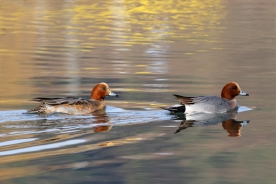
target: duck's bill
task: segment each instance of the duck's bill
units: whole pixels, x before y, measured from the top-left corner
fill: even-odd
[[[240,91],[239,95],[244,96],[249,96],[249,94],[242,91]]]
[[[108,95],[109,96],[113,96],[117,97],[119,96],[111,91],[110,92]]]

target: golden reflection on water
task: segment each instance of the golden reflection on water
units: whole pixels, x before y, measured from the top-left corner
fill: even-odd
[[[58,9],[54,9],[46,3],[42,6],[37,8],[40,4],[32,3],[31,6],[17,6],[21,8],[16,11],[12,12],[7,15],[5,11],[10,11],[10,6],[14,6],[15,3],[5,4],[5,8],[0,11],[0,16],[1,34],[22,34],[22,36],[26,34],[45,35],[46,33],[52,35],[58,30],[62,30],[64,34],[69,35],[88,36],[92,40],[114,40],[118,39],[118,43],[127,45],[152,43],[159,40],[165,41],[169,38],[176,39],[196,39],[204,37],[212,41],[210,37],[215,28],[220,24],[220,20],[224,18],[225,14],[224,7],[220,0],[208,0],[203,2],[199,0],[175,1],[171,0],[165,1],[129,0],[131,1],[116,0],[103,3],[93,2],[86,5],[86,1],[80,0],[74,3],[66,2]],[[71,39],[66,41],[73,42],[82,42],[85,40],[81,39]],[[31,23],[27,27],[22,27],[27,21]],[[7,24],[7,21],[17,22],[15,24]],[[66,18],[66,20],[59,21],[59,18]],[[64,36],[59,36],[59,38],[64,38]]]
[[[105,4],[80,5],[64,10],[67,13],[72,13],[71,22],[75,24],[87,23],[92,24],[87,27],[82,27],[82,32],[68,32],[68,34],[88,35],[94,29],[98,30],[92,32],[93,36],[88,38],[91,40],[96,40],[100,39],[105,40],[112,40],[112,43],[126,46],[136,44],[149,44],[158,41],[165,41],[181,39],[190,39],[191,42],[197,42],[196,39],[201,38],[206,41],[212,41],[211,35],[214,30],[214,27],[220,24],[220,20],[225,16],[224,8],[220,0],[211,0],[202,2],[198,0],[179,1],[168,0],[170,1],[150,1],[146,0],[134,1],[115,0]],[[69,27],[71,28],[80,29],[80,27]],[[102,33],[106,33],[104,37],[102,37]],[[51,16],[47,18],[51,21]],[[99,21],[102,25],[98,26]],[[183,30],[185,31],[183,35]]]
[[[16,11],[10,12],[10,8],[16,3],[4,4],[5,8],[0,11],[0,34],[4,35],[8,34],[17,39],[24,40],[26,36],[30,44],[34,39],[44,42],[50,40],[54,42],[63,41],[67,42],[67,47],[79,49],[79,52],[88,52],[96,46],[108,46],[110,41],[115,46],[130,46],[136,44],[150,44],[158,41],[167,42],[181,39],[185,39],[192,44],[199,44],[199,41],[208,42],[215,42],[214,38],[216,30],[220,24],[220,20],[224,18],[225,14],[224,7],[220,0],[209,0],[205,1],[195,0],[189,0],[185,1],[177,0],[162,1],[132,0],[128,1],[120,0],[116,0],[103,3],[95,2],[91,4],[86,4],[86,1],[80,0],[74,3],[66,2],[61,5],[60,9],[54,9],[47,4],[31,3],[25,6],[15,5],[20,8]],[[12,41],[12,47],[8,48],[6,43],[4,47],[9,49],[2,50],[1,55],[11,56],[21,51],[21,48],[16,48]],[[29,49],[31,48],[25,45],[22,48]],[[10,20],[12,23],[7,24]],[[9,14],[5,13],[9,10]]]

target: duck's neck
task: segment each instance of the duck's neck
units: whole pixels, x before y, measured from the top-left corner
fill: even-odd
[[[96,97],[91,96],[90,99],[100,101],[104,101],[104,98]]]

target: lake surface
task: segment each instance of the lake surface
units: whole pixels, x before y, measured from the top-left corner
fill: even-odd
[[[276,157],[275,100],[276,82],[275,17],[275,1],[252,0],[234,1],[207,0],[165,1],[127,0],[100,1],[76,0],[50,1],[38,0],[0,0],[0,75],[1,79],[0,100],[0,183],[10,184],[33,183],[97,183],[101,184],[112,183],[116,184],[127,183],[203,183],[208,184],[257,183],[275,184]],[[159,107],[178,103],[171,94],[191,96],[202,95],[219,95],[223,86],[230,81],[237,81],[244,92],[250,93],[249,97],[238,96],[239,113],[216,117],[211,116],[193,117],[189,120],[183,116],[170,114]],[[28,100],[35,97],[89,96],[94,85],[100,82],[108,83],[112,91],[118,94],[119,98],[107,97],[107,109],[88,115],[78,116],[59,114],[43,116],[23,113],[39,104]]]

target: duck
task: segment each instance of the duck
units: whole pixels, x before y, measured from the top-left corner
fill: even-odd
[[[160,107],[162,108],[169,111],[173,113],[177,113],[181,112],[186,114],[201,113],[222,113],[230,111],[238,108],[237,103],[235,97],[239,95],[244,96],[249,96],[249,94],[241,90],[240,86],[235,82],[228,82],[222,89],[221,93],[221,97],[215,96],[199,96],[191,97],[183,96],[175,94],[173,95],[177,98],[176,99],[180,101],[180,104],[175,105],[167,107]]]
[[[49,98],[39,97],[31,99],[31,101],[34,101],[42,103],[42,104],[35,108],[31,110],[27,111],[27,113],[49,114],[53,113],[57,113],[74,114],[76,115],[93,113],[94,112],[104,108],[106,106],[104,100],[106,96],[113,96],[118,97],[118,95],[111,91],[106,83],[102,82],[95,85],[91,92],[90,99],[87,99],[79,97],[69,97],[53,98]]]

